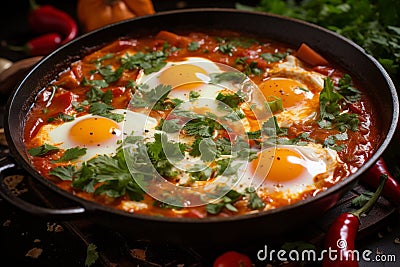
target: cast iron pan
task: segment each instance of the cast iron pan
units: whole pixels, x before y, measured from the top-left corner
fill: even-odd
[[[395,88],[387,73],[377,61],[363,51],[359,46],[340,36],[317,26],[296,20],[268,14],[230,9],[186,9],[188,10],[163,12],[114,24],[82,36],[65,45],[40,61],[17,87],[9,100],[5,122],[6,136],[13,156],[17,164],[27,170],[37,181],[53,191],[70,200],[72,208],[52,209],[33,205],[13,196],[2,182],[0,191],[3,198],[25,211],[61,220],[71,220],[81,218],[86,218],[138,238],[153,240],[195,244],[210,243],[226,243],[271,237],[276,237],[297,229],[307,222],[321,215],[335,204],[341,197],[357,183],[359,176],[377,160],[388,145],[394,133],[398,118],[398,101]],[[154,217],[126,213],[78,198],[62,190],[40,175],[30,166],[23,142],[23,130],[25,117],[34,100],[38,91],[56,77],[58,73],[68,67],[70,63],[107,43],[123,36],[156,33],[160,30],[176,31],[190,29],[198,30],[216,28],[240,31],[274,39],[297,47],[304,41],[328,59],[344,68],[352,75],[361,81],[373,100],[379,115],[380,134],[377,151],[358,172],[317,196],[285,207],[261,213],[229,218],[185,219]]]

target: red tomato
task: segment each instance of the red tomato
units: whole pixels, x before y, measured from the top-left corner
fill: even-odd
[[[250,258],[246,255],[235,251],[228,251],[216,258],[214,262],[213,267],[250,267],[252,266],[252,262]]]
[[[50,106],[48,108],[48,117],[50,117],[58,114],[59,113],[66,112],[70,107],[71,109],[71,104],[74,98],[74,96],[72,92],[68,91],[55,95],[51,102]]]

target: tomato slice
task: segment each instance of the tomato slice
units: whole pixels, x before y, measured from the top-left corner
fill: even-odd
[[[59,94],[57,94],[50,100],[50,104],[47,108],[47,117],[49,118],[54,116],[60,113],[63,113],[69,110],[72,106],[72,102],[74,99],[74,95],[71,91],[66,91]]]
[[[228,251],[217,257],[214,262],[213,267],[250,267],[252,266],[252,262],[250,258],[246,255],[245,254],[234,251]]]

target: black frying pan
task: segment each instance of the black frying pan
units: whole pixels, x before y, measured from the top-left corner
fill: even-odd
[[[4,121],[7,140],[12,154],[17,164],[27,170],[34,178],[36,182],[70,200],[72,208],[61,208],[55,209],[39,207],[16,198],[1,182],[0,193],[2,197],[25,211],[62,220],[82,218],[87,218],[140,238],[162,241],[193,243],[197,244],[206,242],[223,243],[278,236],[288,232],[319,216],[336,204],[340,197],[356,184],[361,174],[367,170],[382,154],[394,134],[398,118],[399,106],[395,88],[387,73],[375,59],[365,53],[359,46],[340,36],[317,26],[296,20],[263,13],[242,11],[230,9],[193,9],[189,10],[163,12],[151,16],[141,17],[112,25],[84,35],[65,45],[40,61],[18,86],[10,98]],[[34,101],[38,91],[71,63],[97,48],[121,36],[155,33],[161,30],[175,31],[179,29],[208,29],[210,28],[228,29],[250,33],[280,41],[296,47],[305,42],[330,60],[347,70],[364,84],[379,113],[380,134],[376,153],[357,172],[336,185],[312,198],[291,205],[261,213],[229,218],[185,219],[153,217],[128,213],[120,211],[78,198],[62,190],[40,175],[30,166],[24,146],[23,139],[24,120],[29,109]]]

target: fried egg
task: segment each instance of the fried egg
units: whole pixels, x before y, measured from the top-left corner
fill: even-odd
[[[209,82],[210,80],[209,74],[214,73],[220,73],[222,72],[218,65],[212,61],[204,58],[198,57],[188,57],[181,61],[171,62],[167,62],[163,68],[156,72],[146,75],[142,70],[139,74],[136,80],[136,83],[141,84],[147,84],[151,89],[160,84],[173,86],[171,87],[174,88],[184,85],[189,88],[191,87],[196,87],[200,84]]]
[[[114,109],[113,113],[124,115],[124,121],[118,122],[105,117],[89,114],[80,116],[71,121],[60,123],[62,124],[47,124],[42,127],[35,138],[39,139],[39,143],[52,145],[64,150],[75,147],[86,148],[86,154],[82,156],[74,162],[78,165],[98,155],[113,155],[120,144],[124,137],[131,134],[145,136],[154,136],[154,129],[158,123],[154,118],[148,117],[143,114],[122,109]]]
[[[283,110],[275,111],[275,115],[280,126],[285,127],[290,127],[294,121],[299,122],[303,122],[317,117],[319,106],[319,94],[323,88],[325,76],[319,73],[304,69],[300,61],[293,56],[288,56],[286,61],[277,65],[269,71],[269,77],[260,84],[259,88],[267,100],[268,101],[272,101],[281,98]]]
[[[322,147],[320,144],[309,143],[305,146],[293,145],[277,145],[276,148],[268,148],[259,153],[258,158],[250,163],[250,168],[254,182],[260,185],[260,191],[267,195],[281,193],[286,198],[294,199],[303,192],[317,188],[317,182],[323,179],[331,179],[339,162],[338,156],[336,151],[331,149]]]

